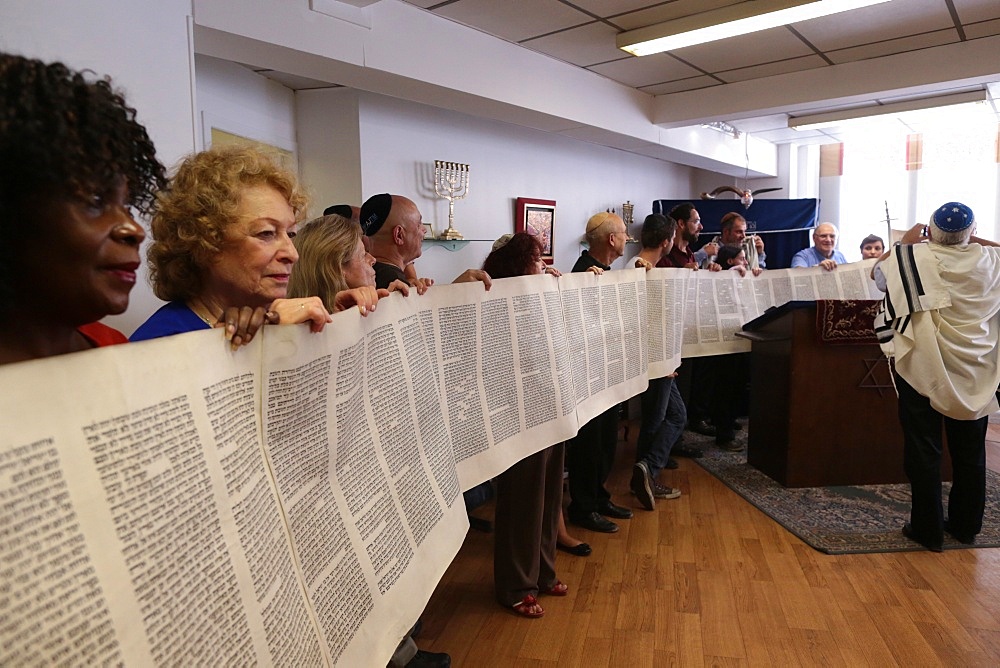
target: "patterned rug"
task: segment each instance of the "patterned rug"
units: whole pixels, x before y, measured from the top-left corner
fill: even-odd
[[[713,439],[685,431],[685,445],[696,445],[704,450],[705,456],[695,461],[738,494],[816,550],[829,554],[844,554],[924,550],[901,534],[901,527],[909,518],[910,499],[909,486],[904,484],[799,488],[786,488],[746,463],[746,453],[730,453],[715,448]],[[973,547],[1000,547],[1000,475],[987,470],[987,500],[984,527],[973,546],[961,544],[946,533],[944,550]],[[746,443],[746,430],[738,432],[737,440]],[[945,483],[943,492],[946,504],[950,483]]]

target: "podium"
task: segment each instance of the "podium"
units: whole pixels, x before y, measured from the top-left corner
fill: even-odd
[[[877,343],[822,343],[817,325],[817,302],[789,302],[746,324],[738,336],[751,340],[751,382],[748,463],[787,487],[855,485],[907,482],[903,468],[903,438],[898,419],[896,394],[892,384],[888,362]],[[950,477],[950,463],[945,455],[942,473]]]

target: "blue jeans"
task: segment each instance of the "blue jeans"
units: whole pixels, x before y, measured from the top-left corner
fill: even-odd
[[[685,406],[674,378],[665,377],[650,380],[649,387],[641,396],[642,419],[636,446],[636,462],[645,461],[654,479],[666,465],[670,452],[682,435],[687,418]]]

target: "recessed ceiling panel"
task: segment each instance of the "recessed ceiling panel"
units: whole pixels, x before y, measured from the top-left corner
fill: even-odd
[[[820,56],[813,54],[807,56],[770,63],[715,73],[719,78],[728,83],[743,81],[799,71],[829,66]]]
[[[960,21],[965,24],[996,19],[1000,19],[1000,3],[996,0],[953,0]]]
[[[626,30],[630,30],[655,24],[732,5],[740,4],[748,0],[675,0],[671,2],[648,3],[648,8],[613,18],[612,22]]]
[[[593,21],[592,17],[557,0],[532,0],[528,2],[499,2],[495,0],[459,0],[451,4],[440,7],[434,13],[507,40],[515,42]]]
[[[953,29],[947,29],[938,31],[872,43],[855,47],[830,51],[826,53],[827,57],[837,64],[879,57],[947,44],[958,41],[958,33]]]
[[[655,95],[661,95],[705,88],[711,86],[720,85],[719,81],[712,77],[703,75],[690,78],[682,79],[639,88],[644,92]]]
[[[656,54],[640,58],[629,56],[622,60],[595,66],[588,69],[630,86],[636,87],[657,84],[684,78],[694,77],[702,73],[664,54]]]
[[[674,54],[695,66],[711,72],[741,68],[813,54],[813,50],[786,28],[782,27],[750,34],[726,39],[724,43],[714,42],[696,45],[673,51]]]
[[[839,13],[794,24],[793,27],[821,51],[854,47],[865,44],[950,28],[954,26],[945,0],[893,0],[876,5]]]
[[[754,137],[775,143],[812,143],[812,141],[825,143],[830,140],[826,135],[816,130],[801,131],[797,131],[784,127],[786,128],[754,132],[749,133]]]
[[[603,17],[607,17],[643,9],[652,5],[662,4],[664,0],[568,0],[571,4],[586,10],[596,15]]]
[[[595,21],[593,23],[522,42],[523,46],[549,55],[582,67],[598,64],[631,56],[615,47],[616,30],[603,22]]]
[[[996,35],[1000,34],[1000,19],[985,21],[966,26],[965,31],[968,39],[974,39]]]

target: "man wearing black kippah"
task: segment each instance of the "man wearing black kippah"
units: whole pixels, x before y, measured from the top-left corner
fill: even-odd
[[[400,195],[379,194],[368,199],[361,208],[360,221],[364,234],[371,239],[371,254],[375,257],[376,287],[386,289],[395,279],[408,283],[404,270],[406,266],[420,256],[424,230],[422,223],[422,217],[416,205],[409,199]]]
[[[376,288],[386,288],[395,280],[416,284],[406,276],[405,268],[421,255],[424,230],[421,215],[415,203],[406,197],[384,193],[371,197],[363,204],[360,214],[360,224],[364,234],[370,238],[371,246],[370,252],[375,258]],[[488,291],[491,284],[490,277],[481,269],[468,269],[452,282],[482,281]],[[433,279],[414,279],[421,282],[418,292],[433,284]]]

